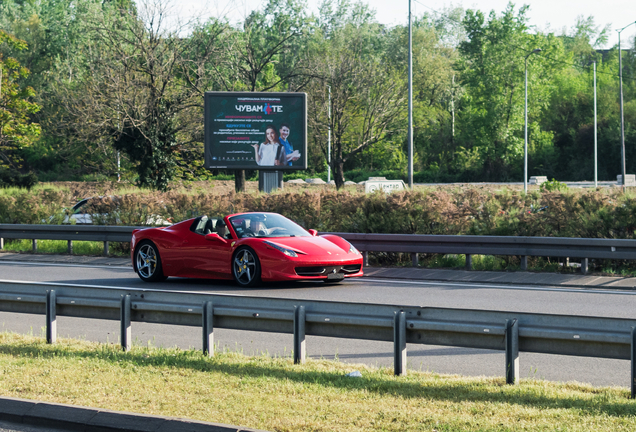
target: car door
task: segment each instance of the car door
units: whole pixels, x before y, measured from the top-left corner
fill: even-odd
[[[195,231],[190,231],[186,234],[182,248],[182,262],[183,269],[181,275],[183,276],[207,278],[226,278],[229,274],[229,258],[228,254],[231,254],[231,240],[210,240],[204,236],[210,230],[195,229]],[[213,219],[210,222],[213,227],[216,221]]]

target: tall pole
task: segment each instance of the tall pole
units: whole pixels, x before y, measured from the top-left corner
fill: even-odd
[[[622,67],[621,42],[620,41],[621,31],[618,32],[618,37],[619,42],[618,46],[619,56],[619,77],[620,107],[621,129],[621,162],[622,184],[624,190],[626,183],[626,156],[625,152],[624,131],[624,123],[623,100],[622,70]]]
[[[636,21],[631,23],[619,30],[617,30],[618,34],[619,69],[620,106],[621,128],[621,158],[622,180],[623,190],[626,184],[626,157],[625,150],[624,127],[624,117],[623,96],[622,73],[622,65],[621,42],[621,32],[633,24],[636,24]]]
[[[597,100],[596,77],[596,61],[595,59],[593,68],[594,74],[594,184],[595,188],[598,187],[598,165],[597,142]]]
[[[528,185],[527,187],[528,173],[528,128],[527,89],[527,78],[528,74],[527,67],[528,55],[525,58],[525,85],[524,108],[524,164],[524,193],[527,193]]]
[[[411,0],[409,0],[409,13],[408,22],[409,28],[408,67],[408,140],[408,180],[409,188],[413,189],[413,104],[412,97],[413,99],[412,78],[412,23],[411,4]]]
[[[331,87],[329,84],[328,89],[328,123],[329,121],[328,130],[328,153],[327,157],[328,161],[328,184],[331,180]]]
[[[536,48],[525,57],[525,87],[524,110],[524,117],[525,115],[524,124],[524,193],[527,193],[528,185],[527,186],[528,176],[528,104],[527,100],[528,88],[527,80],[528,76],[528,68],[527,66],[530,55],[541,52],[541,48]]]

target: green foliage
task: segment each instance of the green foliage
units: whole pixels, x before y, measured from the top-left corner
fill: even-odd
[[[25,189],[29,190],[33,187],[38,183],[38,177],[33,173],[22,174],[18,171],[14,169],[8,169],[0,168],[0,187],[4,188],[11,187],[25,188]]]
[[[0,5],[0,63],[3,73],[0,90],[0,156],[3,164],[48,180],[113,179],[120,173],[125,180],[162,190],[171,179],[202,180],[214,177],[203,165],[203,92],[208,91],[305,91],[309,94],[308,177],[327,171],[327,130],[332,130],[332,175],[341,188],[346,173],[390,172],[392,178],[406,177],[406,99],[407,29],[405,25],[386,26],[379,24],[372,9],[360,2],[324,0],[315,16],[301,0],[270,0],[248,14],[238,26],[214,17],[186,28],[169,27],[171,20],[159,19],[167,0],[152,1],[46,0],[37,1],[5,0]],[[529,175],[542,175],[563,180],[591,180],[593,173],[593,84],[591,60],[598,62],[598,179],[612,181],[620,170],[620,130],[617,50],[596,50],[607,42],[609,29],[596,25],[593,17],[580,17],[562,35],[528,28],[527,7],[515,8],[512,4],[502,14],[452,7],[415,17],[413,27],[414,178],[419,182],[518,181],[522,179],[524,124],[524,76],[526,56],[539,46],[542,53],[528,57],[528,129]],[[636,141],[636,56],[623,55],[626,145],[629,150]],[[636,159],[627,155],[627,172],[636,172]]]
[[[524,81],[525,65],[528,64],[528,85],[531,90],[528,107],[529,121],[540,116],[547,107],[553,84],[553,75],[563,67],[558,61],[563,57],[563,48],[559,40],[551,35],[533,34],[528,32],[526,12],[529,7],[525,6],[516,12],[511,3],[499,18],[492,12],[487,20],[480,11],[468,11],[464,20],[468,40],[460,44],[462,75],[466,88],[464,107],[460,115],[463,123],[463,148],[473,151],[477,159],[471,169],[479,172],[483,178],[489,180],[511,178],[518,173],[513,167],[518,166],[523,156],[524,92]],[[536,48],[542,48],[541,54],[534,56],[530,53]]]
[[[543,192],[557,192],[566,191],[569,187],[564,183],[558,181],[553,178],[551,181],[547,181],[542,183],[540,186],[540,191]]]
[[[40,109],[39,105],[31,101],[35,95],[34,89],[21,83],[30,75],[28,69],[24,67],[13,57],[4,57],[0,50],[0,164],[14,168],[21,168],[22,159],[19,153],[21,149],[29,146],[36,140],[40,133],[40,128],[38,124],[31,121],[31,116]],[[0,49],[7,47],[11,50],[21,51],[27,49],[27,43],[0,29]]]

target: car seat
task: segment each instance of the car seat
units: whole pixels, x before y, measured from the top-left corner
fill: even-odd
[[[206,235],[214,232],[213,220],[212,219],[208,219],[206,222],[204,230],[204,235]]]

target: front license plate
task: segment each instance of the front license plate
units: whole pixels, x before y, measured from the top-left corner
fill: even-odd
[[[327,275],[327,279],[330,280],[340,280],[344,279],[344,274],[342,273],[330,273]]]

